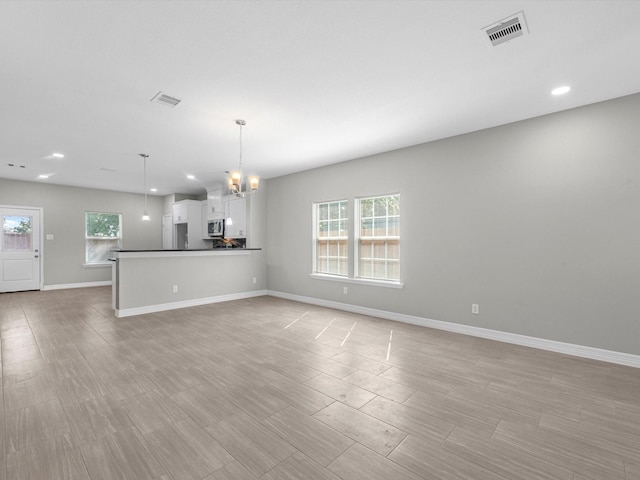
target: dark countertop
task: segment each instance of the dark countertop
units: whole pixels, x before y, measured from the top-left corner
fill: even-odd
[[[181,252],[212,251],[258,251],[263,249],[261,248],[239,248],[219,247],[214,248],[202,249],[142,249],[127,250],[125,249],[111,250],[114,252],[130,253],[145,252],[176,252],[183,251]]]

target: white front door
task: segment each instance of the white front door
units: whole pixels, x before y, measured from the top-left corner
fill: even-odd
[[[4,207],[0,206],[0,223],[2,230],[0,237],[0,292],[10,292],[40,289],[40,264],[41,260],[40,241],[40,209]]]

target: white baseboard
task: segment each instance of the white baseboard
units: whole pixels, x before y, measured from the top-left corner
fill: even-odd
[[[386,311],[303,296],[268,290],[267,294],[276,297],[365,315],[457,333],[530,347],[585,358],[640,368],[640,355],[636,355],[544,339],[488,329],[430,319],[409,315]]]
[[[112,285],[112,281],[110,280],[108,281],[88,282],[67,284],[45,285],[42,288],[42,290],[59,290],[64,289],[85,288],[89,287],[110,286]]]
[[[267,295],[267,290],[257,290],[259,291],[244,292],[203,298],[160,304],[146,306],[115,310],[115,316],[119,318],[171,310],[196,306],[242,299]]]

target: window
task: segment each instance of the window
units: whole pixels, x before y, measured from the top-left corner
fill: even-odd
[[[315,230],[314,234],[315,244],[315,258],[314,273],[320,273],[344,276],[348,276],[348,205],[347,200],[319,203],[314,204],[314,218]]]
[[[85,212],[85,231],[86,257],[85,259],[87,264],[107,264],[112,249],[116,249],[121,247],[122,232],[121,223],[121,214],[108,213]]]
[[[13,216],[9,215],[2,217],[3,231],[3,238],[1,243],[3,252],[9,252],[32,251],[32,217],[28,216]]]
[[[403,288],[400,273],[400,194],[391,194],[356,199],[352,211],[348,200],[313,203],[313,257],[314,261],[312,277],[351,283],[373,284],[395,288]],[[354,220],[349,220],[350,210]]]
[[[357,277],[369,279],[400,281],[400,195],[389,195],[357,199],[357,209],[359,217],[359,225],[357,243]]]

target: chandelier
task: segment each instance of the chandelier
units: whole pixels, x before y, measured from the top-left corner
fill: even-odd
[[[245,189],[243,192],[242,155],[242,127],[247,124],[244,120],[238,119],[234,121],[239,127],[240,132],[239,137],[240,152],[239,156],[238,169],[230,172],[230,175],[228,181],[229,188],[234,195],[241,197],[250,194],[257,190],[259,187],[259,176],[248,176],[248,184],[249,190],[247,190],[247,185],[245,185]]]

